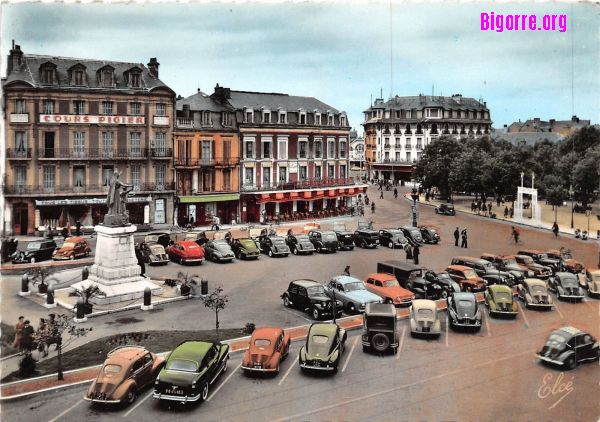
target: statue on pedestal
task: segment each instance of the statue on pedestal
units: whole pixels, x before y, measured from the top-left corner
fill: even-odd
[[[111,176],[110,185],[107,197],[107,205],[108,211],[104,218],[103,225],[113,227],[127,226],[130,225],[128,212],[126,208],[128,194],[132,191],[134,185],[127,184],[120,181],[120,172],[116,169]]]

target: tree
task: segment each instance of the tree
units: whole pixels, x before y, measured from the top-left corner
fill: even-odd
[[[589,202],[593,202],[597,198],[598,184],[598,166],[600,162],[600,146],[597,147],[587,152],[575,165],[573,171],[574,188],[575,192],[575,198],[582,203],[585,208]]]
[[[223,293],[223,287],[217,286],[214,291],[203,298],[204,305],[215,312],[216,321],[216,325],[217,339],[219,336],[219,321],[218,317],[221,310],[225,309],[229,300],[227,295]]]
[[[39,293],[46,293],[48,286],[49,281],[55,279],[55,270],[50,267],[36,267],[29,271],[27,275],[34,286],[38,284]]]
[[[69,341],[76,338],[86,336],[88,332],[92,331],[92,328],[82,328],[77,325],[67,316],[63,314],[59,314],[55,318],[53,322],[51,321],[52,336],[55,339],[57,348],[57,380],[64,380],[62,369],[62,355],[63,337],[67,333]]]
[[[450,180],[450,173],[451,165],[458,157],[462,150],[462,144],[454,138],[449,136],[443,136],[433,141],[425,147],[423,153],[416,166],[415,173],[416,178],[421,181],[423,188],[427,189],[436,186],[444,197],[449,197],[451,189]]]

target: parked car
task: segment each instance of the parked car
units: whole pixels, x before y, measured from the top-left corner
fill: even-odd
[[[465,291],[474,292],[481,292],[485,290],[487,285],[486,286],[485,280],[478,276],[476,272],[471,268],[465,266],[459,265],[449,265],[446,269],[451,278],[455,281],[461,286],[461,290]]]
[[[79,257],[86,257],[90,255],[91,249],[87,241],[82,237],[70,237],[65,240],[63,244],[60,248],[55,250],[52,256],[52,260],[73,260]]]
[[[439,337],[441,333],[441,322],[438,315],[436,302],[432,300],[422,299],[417,299],[412,302],[409,314],[411,333],[413,337],[421,336],[434,337]]]
[[[441,240],[439,235],[435,229],[434,228],[422,226],[419,229],[424,243],[429,244],[438,244]]]
[[[109,352],[96,378],[92,383],[83,399],[93,403],[129,405],[133,403],[140,392],[154,383],[159,373],[165,364],[165,359],[150,352],[141,346],[126,345],[117,347]]]
[[[342,223],[337,222],[333,224],[333,230],[336,235],[338,242],[338,250],[354,250],[353,233],[346,229],[346,225]]]
[[[409,306],[415,298],[414,293],[400,286],[399,282],[393,274],[385,273],[374,273],[367,276],[364,283],[367,290],[377,295],[386,303],[390,303],[396,306]]]
[[[189,402],[204,401],[208,398],[210,386],[215,382],[221,373],[226,372],[229,355],[229,345],[210,341],[185,341],[177,346],[170,354],[164,367],[156,380],[153,397],[161,400],[185,403]]]
[[[189,240],[183,240],[175,243],[167,248],[167,253],[172,261],[182,264],[191,263],[196,263],[200,264],[205,260],[204,252],[204,248],[193,241]]]
[[[402,230],[402,231],[404,235],[412,246],[421,246],[424,242],[421,233],[419,229],[415,227],[406,226],[399,229]]]
[[[290,282],[287,290],[281,296],[284,306],[288,307],[292,307],[311,314],[314,319],[318,320],[323,317],[331,317],[334,313],[334,308],[333,301],[326,294],[323,286],[319,283],[313,280],[303,279]],[[336,300],[335,311],[336,317],[340,317],[343,309],[342,301]]]
[[[548,267],[535,263],[533,259],[529,256],[525,255],[513,255],[516,262],[524,266],[529,270],[533,272],[533,277],[540,279],[546,280],[552,275],[552,271],[550,267]]]
[[[286,257],[290,255],[290,250],[286,243],[285,239],[283,237],[266,235],[261,235],[259,238],[259,243],[261,252],[267,254],[271,257],[278,256],[282,256]]]
[[[379,236],[378,232],[370,229],[357,229],[352,236],[353,241],[356,246],[359,246],[364,249],[367,248],[377,248],[379,244]]]
[[[315,248],[309,238],[307,234],[302,233],[298,234],[292,234],[287,235],[286,239],[286,243],[294,255],[301,254],[311,254],[311,255],[315,252]]]
[[[534,262],[543,266],[548,267],[554,272],[561,271],[561,260],[556,258],[550,257],[544,252],[540,250],[526,249],[528,250],[520,250],[516,253],[519,255],[523,255],[530,256]]]
[[[363,351],[368,352],[374,350],[381,353],[391,350],[394,354],[397,353],[399,342],[398,334],[396,329],[397,323],[397,316],[396,309],[392,304],[370,303],[366,305],[363,321],[363,327],[361,339]]]
[[[262,327],[255,329],[252,333],[249,344],[249,348],[244,353],[241,366],[242,370],[248,373],[257,372],[265,373],[266,372],[278,374],[281,362],[288,357],[291,340],[289,336],[283,329],[276,327]]]
[[[458,284],[453,281],[446,272],[437,274],[429,270],[424,278],[423,272],[423,268],[408,262],[397,260],[390,260],[377,263],[377,272],[394,274],[400,285],[405,288],[413,292],[417,298],[431,299],[434,300],[446,297],[454,291],[460,291]]]
[[[546,254],[549,258],[551,258],[559,260],[559,271],[565,271],[575,273],[579,273],[585,270],[583,263],[577,260],[573,259],[570,251],[565,249],[561,250],[552,249],[547,251]]]
[[[308,234],[310,240],[314,246],[317,252],[321,253],[328,252],[336,252],[339,248],[336,234],[332,231],[311,230]]]
[[[377,273],[386,273],[393,274],[396,278],[401,286],[411,290],[412,286],[411,284],[418,283],[417,279],[423,279],[423,268],[408,262],[397,260],[388,260],[377,263]]]
[[[425,283],[422,287],[415,283],[412,290],[418,298],[435,300],[440,298],[445,299],[454,292],[460,292],[461,288],[459,284],[453,280],[451,276],[446,271],[438,272],[436,272],[429,270],[425,272],[424,279]]]
[[[511,288],[505,285],[496,284],[494,285],[488,286],[484,294],[484,302],[489,311],[490,316],[507,316],[516,318],[518,311],[517,303],[513,299],[513,293]]]
[[[232,262],[235,256],[233,251],[227,241],[223,239],[219,240],[215,240],[206,242],[204,246],[205,254],[205,258],[216,263],[227,262]]]
[[[165,249],[169,246],[171,241],[171,237],[169,233],[163,232],[154,232],[156,233],[151,233],[147,234],[144,238],[144,242],[149,244],[152,243],[157,243],[163,246]]]
[[[554,331],[549,336],[544,345],[537,355],[542,362],[571,370],[575,369],[578,364],[584,362],[597,360],[600,356],[600,349],[598,341],[589,334],[571,326],[567,326]]]
[[[379,244],[386,246],[390,248],[404,248],[409,242],[404,236],[402,230],[393,228],[383,229],[379,230]]]
[[[333,323],[313,323],[309,329],[305,344],[301,349],[299,353],[299,364],[302,371],[313,370],[318,371],[337,372],[340,363],[345,349],[345,344],[347,337],[346,330]]]
[[[233,251],[236,258],[241,259],[258,259],[260,255],[260,251],[255,242],[255,241],[249,238],[242,238],[240,239],[234,239],[232,242],[231,247]]]
[[[456,214],[453,204],[440,204],[440,206],[434,208],[435,213],[444,215],[453,216]]]
[[[515,278],[516,283],[522,283],[525,278],[534,276],[533,271],[528,270],[527,267],[521,265],[517,263],[513,256],[503,256],[485,253],[480,256],[480,258],[490,262],[495,266],[498,270],[507,272],[512,274]]]
[[[553,302],[550,296],[545,282],[538,279],[529,278],[517,286],[517,297],[525,303],[526,308],[546,309],[550,310],[553,306]]]
[[[512,287],[517,281],[517,277],[514,275],[508,272],[498,270],[492,263],[484,259],[467,256],[454,256],[451,261],[451,265],[460,265],[470,267],[482,278],[489,284],[504,284]]]
[[[17,250],[13,255],[12,260],[12,264],[29,263],[34,263],[46,260],[51,259],[54,252],[57,248],[56,242],[53,240],[34,240],[26,243],[19,242]]]
[[[155,243],[150,243],[142,242],[141,247],[143,255],[144,254],[149,265],[165,265],[169,263],[169,257],[164,248],[161,244]]]
[[[585,277],[586,287],[588,291],[588,295],[592,297],[600,297],[600,269],[587,269],[585,272]]]
[[[578,301],[582,301],[585,296],[585,291],[579,284],[579,280],[575,274],[567,272],[557,272],[556,274],[548,279],[548,289],[557,295],[558,300]]]
[[[381,298],[377,295],[368,291],[361,280],[350,276],[340,275],[332,278],[324,287],[326,293],[330,298],[334,298],[341,301],[346,312],[351,315],[360,312],[364,312],[368,303],[382,303]]]
[[[478,308],[476,297],[474,293],[464,292],[455,293],[447,298],[447,311],[450,328],[455,328],[459,327],[464,328],[472,328],[478,331],[481,327],[482,315],[480,310]]]

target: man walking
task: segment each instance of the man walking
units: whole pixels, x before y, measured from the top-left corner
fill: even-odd
[[[455,246],[458,247],[459,245],[459,240],[460,234],[459,227],[456,227],[455,232],[454,230]]]
[[[381,190],[380,195],[380,199],[383,199],[383,190]]]
[[[415,265],[418,265],[419,263],[419,257],[420,251],[418,245],[415,245],[413,248],[412,255],[413,253],[413,261]]]
[[[394,188],[394,197],[396,200],[398,196],[398,192],[397,188]]]
[[[520,235],[520,232],[513,226],[511,226],[512,230],[512,237],[514,238],[515,242],[515,244],[518,244]]]
[[[462,237],[461,248],[468,248],[467,241],[467,230],[468,229],[464,228],[461,233]]]
[[[350,276],[350,266],[346,266],[344,270],[343,274],[347,276]]]
[[[554,222],[553,226],[552,227],[552,231],[554,234],[556,239],[558,237],[559,229],[557,222]]]

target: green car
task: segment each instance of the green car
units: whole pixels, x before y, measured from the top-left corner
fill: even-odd
[[[210,386],[215,382],[219,375],[227,370],[227,362],[229,358],[229,345],[218,342],[200,341],[185,341],[176,347],[170,354],[165,365],[155,382],[153,397],[163,401],[173,401],[182,403],[204,401],[208,398]]]
[[[310,327],[306,343],[301,349],[299,355],[299,363],[302,371],[312,370],[330,372],[336,372],[345,348],[345,343],[347,336],[345,329],[341,328],[336,324],[332,323],[314,323]]]
[[[261,253],[254,240],[247,238],[242,238],[240,239],[236,239],[231,243],[231,247],[237,259],[258,259]]]
[[[518,311],[517,303],[513,299],[513,293],[511,288],[505,285],[496,284],[488,287],[484,294],[485,304],[488,308],[490,316],[504,316],[516,318]]]

